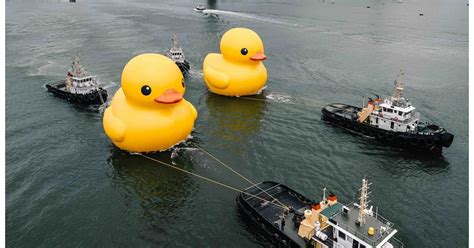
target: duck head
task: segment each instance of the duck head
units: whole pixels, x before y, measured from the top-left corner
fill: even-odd
[[[256,32],[246,28],[234,28],[229,30],[225,33],[221,39],[220,46],[221,52],[225,59],[235,62],[253,64],[257,64],[266,59],[264,52],[264,46],[262,41]]]
[[[139,55],[131,59],[124,67],[121,80],[123,91],[128,101],[141,106],[148,107],[154,107],[170,105],[180,102],[183,98],[185,90],[184,78],[179,68],[171,59],[159,54],[148,53]]]

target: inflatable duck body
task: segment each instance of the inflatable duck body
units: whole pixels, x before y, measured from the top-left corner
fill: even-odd
[[[182,73],[173,61],[162,55],[149,53],[137,56],[130,60],[125,67],[122,74],[122,87],[118,89],[110,105],[104,113],[103,124],[105,131],[108,136],[117,147],[132,152],[149,152],[166,150],[184,140],[190,135],[197,117],[197,112],[193,105],[183,98],[185,87]]]
[[[265,86],[267,79],[267,71],[262,61],[266,59],[264,51],[263,43],[257,33],[249,29],[243,28],[235,28],[226,32],[221,39],[220,46],[221,54],[213,53],[207,55],[203,64],[203,68],[204,80],[210,91],[217,94],[229,96],[241,96],[258,94]]]

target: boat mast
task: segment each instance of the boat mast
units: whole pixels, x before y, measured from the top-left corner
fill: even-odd
[[[172,40],[173,42],[173,48],[176,49],[178,48],[178,43],[177,34],[175,33],[174,32]]]
[[[361,225],[365,224],[368,203],[370,202],[368,199],[368,194],[369,196],[370,192],[368,192],[369,186],[368,180],[365,178],[363,178],[362,181],[362,185],[361,189],[359,189],[361,193],[360,192],[359,214],[357,222]]]
[[[400,73],[399,73],[395,82],[395,90],[392,98],[399,99],[402,97],[402,93],[404,89],[404,87],[403,83],[401,79],[404,74],[402,70],[400,70]]]
[[[326,193],[326,189],[327,191],[326,187],[323,187],[323,202],[326,203],[327,202]]]

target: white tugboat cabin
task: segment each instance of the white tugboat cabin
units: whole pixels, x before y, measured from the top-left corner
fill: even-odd
[[[97,76],[90,75],[90,73],[85,70],[80,64],[79,57],[76,55],[72,63],[71,67],[68,71],[66,81],[66,90],[71,93],[76,94],[87,94],[96,91],[98,91],[98,87]]]
[[[384,130],[399,132],[415,132],[419,122],[419,113],[415,112],[416,108],[412,106],[411,102],[403,97],[402,94],[404,87],[401,78],[404,75],[401,71],[395,83],[395,90],[392,96],[388,97],[383,101],[378,97],[374,100],[369,101],[368,105],[359,112],[359,122],[363,122],[368,121],[371,125]]]

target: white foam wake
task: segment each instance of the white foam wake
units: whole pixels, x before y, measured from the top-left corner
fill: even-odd
[[[278,24],[291,25],[290,23],[284,22],[273,18],[256,15],[239,12],[220,10],[211,9],[207,9],[203,11],[203,13],[208,14],[220,15],[224,15],[231,16],[243,19],[260,21],[270,23]]]

